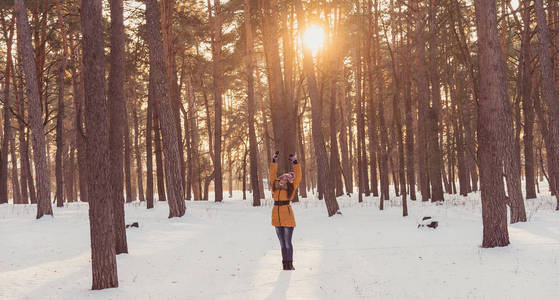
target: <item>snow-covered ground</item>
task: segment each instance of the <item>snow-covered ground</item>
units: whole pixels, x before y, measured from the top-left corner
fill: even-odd
[[[478,193],[467,198],[445,195],[447,201],[441,206],[409,200],[410,217],[402,218],[399,200],[386,201],[386,210],[378,211],[378,198],[367,198],[363,203],[341,196],[339,200],[343,214],[328,219],[323,201],[311,199],[293,205],[298,225],[294,233],[294,271],[282,271],[279,246],[274,229],[270,224],[270,200],[265,201],[265,206],[254,208],[236,192],[232,200],[227,198],[223,203],[205,202],[187,202],[187,214],[184,218],[167,219],[168,209],[165,203],[158,202],[154,210],[146,210],[145,203],[126,204],[126,223],[138,221],[141,227],[127,230],[129,254],[118,255],[119,288],[99,291],[90,291],[91,277],[89,235],[87,204],[75,203],[54,209],[55,217],[35,220],[35,206],[5,204],[0,206],[0,299],[294,299],[557,299],[559,292],[559,212],[554,211],[556,201],[548,195],[526,201],[530,222],[508,226],[512,244],[506,248],[480,249],[482,228]],[[438,229],[416,228],[422,216],[432,216],[439,221]]]

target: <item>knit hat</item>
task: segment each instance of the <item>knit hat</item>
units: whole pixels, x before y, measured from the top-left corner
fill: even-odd
[[[280,180],[283,179],[287,180],[289,182],[293,182],[295,177],[295,176],[294,172],[287,172],[289,173],[285,173],[280,176]]]

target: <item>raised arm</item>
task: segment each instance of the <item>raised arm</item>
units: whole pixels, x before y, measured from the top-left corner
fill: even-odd
[[[277,162],[276,162],[279,155],[279,151],[276,151],[272,159],[272,161],[270,165],[269,179],[269,183],[270,185],[274,183],[272,182],[277,179],[277,169],[278,167]]]
[[[294,170],[295,176],[293,184],[294,184],[294,189],[297,189],[302,179],[302,174],[301,165],[299,164],[298,163],[296,155],[290,154],[289,158],[293,164],[293,168]]]

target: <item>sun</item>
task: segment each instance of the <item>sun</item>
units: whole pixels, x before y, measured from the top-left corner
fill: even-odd
[[[303,37],[303,41],[306,47],[307,47],[315,54],[318,50],[322,48],[324,43],[325,37],[325,33],[322,27],[313,24],[308,27],[307,28],[304,32]]]

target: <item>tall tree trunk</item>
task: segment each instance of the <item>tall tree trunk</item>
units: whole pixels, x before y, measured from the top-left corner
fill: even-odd
[[[227,152],[228,162],[228,168],[229,178],[228,182],[229,194],[229,198],[232,198],[233,196],[233,173],[232,168],[233,170],[232,161],[232,151],[231,147],[230,147]]]
[[[163,140],[163,150],[165,153],[165,170],[168,186],[167,191],[168,195],[169,217],[180,217],[185,214],[186,206],[183,198],[184,192],[182,182],[180,161],[178,136],[173,116],[172,108],[169,97],[168,87],[166,81],[166,71],[165,60],[160,29],[160,23],[159,8],[157,4],[157,0],[146,0],[146,16],[147,22],[148,41],[150,52],[150,85],[152,85],[150,92],[154,93],[153,98],[158,116]]]
[[[556,33],[559,32],[559,3],[556,1],[548,0],[548,7],[550,18],[550,29]],[[554,79],[556,90],[559,88],[559,54],[555,50],[553,59],[554,65]],[[555,33],[552,43],[556,48],[559,44],[559,35]]]
[[[135,181],[131,175],[132,171],[132,164],[131,160],[132,156],[132,149],[130,131],[130,125],[129,121],[128,110],[125,105],[124,120],[124,164],[125,186],[126,192],[125,196],[126,202],[131,202],[137,199],[134,187]]]
[[[31,165],[31,158],[29,145],[30,137],[30,129],[28,129],[26,133],[25,141],[25,145],[24,147],[26,155],[25,156],[25,160],[24,164],[26,164],[27,177],[28,181],[27,185],[28,185],[31,203],[33,204],[37,204],[38,202],[38,196],[37,192],[35,188],[35,182],[33,178],[32,170]]]
[[[83,116],[84,114],[83,73],[83,65],[82,61],[79,57],[78,59],[79,53],[78,47],[74,45],[74,38],[70,38],[71,64],[78,67],[71,68],[72,76],[72,88],[74,111],[74,115],[73,126],[75,137],[77,151],[78,179],[80,201],[84,202],[88,202],[88,193],[87,180],[88,173],[87,168],[88,164],[87,159],[87,152],[85,136],[85,131],[83,126],[84,120]],[[22,140],[20,140],[21,145]]]
[[[322,122],[322,115],[320,102],[311,51],[305,44],[303,47],[303,67],[306,79],[312,107],[312,130],[317,166],[320,170],[318,171],[319,181],[324,183],[325,201],[329,216],[332,216],[338,212],[339,208],[334,191],[333,179],[330,172],[330,168],[328,160],[328,156],[321,126]],[[298,24],[303,28],[305,27],[305,18],[302,5],[301,0],[297,0],[295,4],[296,6]]]
[[[13,203],[16,204],[22,204],[24,203],[22,199],[20,186],[18,176],[18,171],[17,173],[18,166],[16,154],[15,149],[15,139],[12,137],[10,141],[10,154],[12,166],[11,167],[12,174],[11,178],[13,198]]]
[[[391,132],[390,136],[391,136],[388,149],[389,149],[389,163],[391,174],[392,181],[395,194],[396,198],[400,196],[399,184],[399,180],[397,171],[398,167],[394,161],[394,157],[393,153],[395,152],[397,154],[397,147],[394,147],[395,142],[395,135],[393,126],[389,127]],[[395,149],[396,151],[395,151],[391,149]]]
[[[478,181],[477,164],[475,159],[477,154],[476,153],[474,145],[476,139],[475,134],[476,122],[480,122],[475,118],[477,108],[475,108],[474,105],[477,107],[477,102],[474,104],[472,99],[466,98],[464,102],[463,110],[464,116],[465,141],[466,159],[466,165],[468,169],[468,175],[470,179],[472,191],[478,191]]]
[[[258,69],[259,68],[255,68],[255,86],[256,90],[255,97],[256,104],[262,116],[262,122],[261,126],[260,131],[262,135],[263,143],[263,147],[266,154],[259,157],[261,166],[260,170],[259,187],[261,199],[265,199],[265,191],[263,182],[265,178],[269,178],[268,173],[269,172],[267,167],[268,163],[268,159],[271,157],[270,142],[268,131],[267,111],[264,108],[263,94],[259,93],[261,80],[260,79],[260,73]],[[300,184],[301,188],[298,190],[301,191],[301,190],[305,181],[306,181],[304,172],[303,174],[303,178]],[[303,165],[303,170],[305,169]]]
[[[143,202],[145,199],[143,183],[143,171],[142,158],[140,148],[140,132],[138,116],[138,103],[136,103],[137,96],[136,95],[135,78],[131,78],[131,88],[132,94],[131,101],[133,101],[131,104],[133,117],[134,127],[134,146],[136,163],[137,181],[139,200]]]
[[[65,171],[65,175],[64,184],[66,192],[66,198],[68,202],[76,202],[76,197],[74,181],[75,181],[75,174],[74,170],[75,166],[74,162],[75,160],[75,145],[71,142],[67,145],[68,153],[65,155],[66,157],[64,165],[68,166]]]
[[[331,170],[335,185],[335,193],[336,197],[343,196],[343,185],[341,173],[341,167],[339,159],[339,153],[337,139],[336,111],[336,106],[337,88],[336,86],[337,84],[333,79],[332,85],[332,89],[330,97],[330,109],[329,113],[330,117],[330,141],[331,145],[330,162]],[[334,79],[336,76],[334,74]]]
[[[184,159],[184,154],[182,140],[182,131],[180,115],[180,109],[181,105],[180,100],[180,90],[178,85],[178,81],[176,59],[176,55],[174,39],[173,20],[173,15],[175,8],[175,0],[161,0],[160,4],[161,10],[161,29],[162,37],[166,68],[166,73],[169,84],[169,96],[176,128],[177,138],[179,145],[179,154],[183,192],[186,190],[186,163]],[[184,195],[180,196],[184,198]]]
[[[210,1],[208,0],[208,8],[212,22],[212,49],[213,71],[214,106],[214,111],[215,115],[214,120],[214,171],[215,175],[214,182],[214,187],[215,201],[219,202],[223,200],[223,185],[221,160],[222,152],[222,92],[221,73],[223,68],[221,59],[222,45],[222,16],[220,0],[214,0],[214,16],[212,17]]]
[[[266,62],[270,96],[271,119],[272,123],[274,147],[282,153],[287,154],[296,152],[296,147],[297,127],[296,129],[297,106],[296,101],[290,96],[291,92],[286,91],[283,78],[279,48],[279,43],[280,39],[278,26],[279,22],[278,13],[281,10],[278,4],[278,0],[259,0],[259,5],[262,11],[260,16],[262,24],[263,42],[264,51]],[[278,163],[278,172],[283,173],[289,171],[291,167],[288,163],[288,159],[280,159]]]
[[[374,103],[376,90],[375,81],[375,73],[373,60],[376,60],[378,48],[372,46],[373,37],[375,37],[375,42],[378,35],[378,24],[379,12],[378,1],[375,1],[374,8],[374,14],[372,13],[373,7],[371,0],[368,0],[367,10],[368,20],[368,28],[369,36],[366,40],[366,54],[368,86],[368,128],[369,144],[370,166],[370,177],[373,196],[378,197],[378,191],[377,162],[379,138],[378,137],[376,112],[375,101]]]
[[[185,199],[190,201],[192,198],[192,190],[193,186],[192,177],[193,170],[192,169],[192,154],[191,135],[190,124],[187,111],[186,112],[181,104],[181,109],[183,113],[184,138],[184,145],[186,148],[186,169],[185,176],[186,182]]]
[[[355,97],[357,112],[356,110],[357,130],[357,155],[358,201],[363,202],[363,194],[365,193],[364,172],[364,165],[363,158],[365,150],[362,148],[364,136],[364,120],[362,94],[362,68],[361,64],[362,59],[361,54],[361,37],[357,35],[353,63],[355,70],[354,69],[355,91],[356,97]],[[356,1],[357,9],[357,22],[361,27],[361,16],[360,1]]]
[[[242,169],[242,186],[243,200],[246,200],[246,186],[247,188],[246,181],[246,166],[248,153],[248,149],[244,151]],[[254,191],[252,191],[253,195],[255,194]],[[257,197],[258,199],[258,195],[257,193]]]
[[[47,161],[47,157],[45,151],[45,138],[41,113],[41,105],[38,85],[36,68],[32,45],[30,29],[26,9],[23,0],[15,0],[15,9],[17,17],[17,26],[18,46],[21,50],[21,57],[23,61],[23,67],[25,75],[26,90],[29,103],[29,122],[32,133],[33,150],[36,176],[37,180],[37,219],[46,214],[53,215],[50,199],[50,192],[49,175]]]
[[[161,142],[161,125],[155,108],[152,112],[153,113],[154,131],[155,148],[156,164],[157,187],[158,193],[158,201],[167,201],[166,189],[165,172],[165,168],[163,164],[163,156]]]
[[[507,211],[505,201],[505,194],[502,173],[502,162],[499,145],[500,135],[505,124],[499,117],[498,112],[503,111],[504,99],[506,95],[506,81],[501,50],[497,34],[496,0],[476,0],[475,5],[478,40],[480,76],[480,94],[478,116],[478,130],[481,188],[483,231],[483,240],[482,247],[496,247],[507,246],[509,242],[507,223]]]
[[[247,80],[247,90],[248,100],[247,98],[248,114],[249,140],[250,164],[250,178],[253,201],[253,206],[260,206],[260,195],[258,175],[258,147],[255,130],[255,121],[254,116],[255,112],[254,89],[254,77],[253,52],[252,21],[252,17],[250,4],[250,0],[244,0],[244,15],[245,19],[244,23],[245,27],[246,47],[247,51],[246,56]],[[244,184],[245,177],[243,177],[243,186]],[[244,171],[245,166],[243,166]]]
[[[403,216],[408,216],[407,204],[406,181],[405,165],[404,150],[404,146],[401,117],[400,110],[399,95],[395,94],[394,98],[395,97],[393,105],[393,115],[395,119],[395,126],[397,143],[398,155],[398,171],[400,187],[400,190],[402,197]]]
[[[440,79],[437,61],[437,54],[438,44],[437,37],[439,33],[436,27],[436,6],[434,0],[430,0],[429,15],[429,32],[430,36],[428,49],[429,49],[429,78],[431,85],[432,104],[428,111],[427,120],[429,128],[426,132],[428,136],[429,162],[429,179],[432,187],[431,202],[444,201],[442,177],[442,171],[444,168],[442,160],[442,155],[439,143],[439,115],[441,111]]]
[[[351,97],[348,95],[346,95],[347,102],[346,100],[346,120],[348,120],[347,124],[348,140],[348,152],[349,158],[348,156],[349,162],[348,171],[349,177],[351,181],[351,190],[353,193],[354,182],[355,178],[354,171],[355,170],[354,165],[355,161],[354,160],[354,150],[355,150],[353,146],[354,142],[353,132],[352,109],[353,106],[351,102]]]
[[[124,90],[125,76],[125,41],[123,9],[123,0],[110,0],[110,7],[111,22],[110,35],[110,68],[108,88],[109,133],[110,188],[110,192],[113,209],[113,220],[116,254],[128,253],[125,226],[124,195],[123,194],[124,178],[123,169],[123,148],[124,128],[126,120],[126,103]]]
[[[191,139],[191,154],[189,162],[192,164],[192,188],[194,200],[202,200],[202,185],[200,171],[200,159],[199,148],[200,138],[199,136],[197,119],[198,119],[197,113],[197,109],[196,100],[194,92],[194,87],[191,78],[188,82],[187,87],[189,93],[188,102],[189,100],[188,111],[190,125],[189,127],[191,131],[189,135],[190,135]]]
[[[405,120],[406,134],[405,140],[406,154],[406,176],[409,188],[410,200],[416,200],[415,160],[414,143],[414,131],[413,124],[414,112],[412,109],[412,94],[411,71],[411,64],[412,56],[411,51],[412,51],[409,39],[406,42],[407,51],[404,66],[404,87]],[[410,20],[407,24],[408,30],[411,30]]]
[[[21,198],[20,204],[29,204],[28,182],[28,178],[29,170],[27,169],[26,158],[28,159],[28,154],[26,150],[25,127],[24,105],[23,88],[22,80],[17,80],[17,78],[21,78],[20,73],[21,69],[21,67],[14,68],[14,75],[17,71],[17,75],[13,81],[14,90],[16,101],[16,110],[20,117],[18,120],[18,133],[20,166]]]
[[[339,97],[338,95],[340,110],[340,130],[339,141],[342,164],[342,173],[344,180],[345,189],[347,195],[351,195],[353,192],[353,186],[352,177],[348,152],[349,152],[347,131],[348,132],[347,118],[346,107],[348,106],[346,97],[345,92],[345,81],[343,77],[343,68],[339,73],[341,86],[339,90],[338,89]],[[375,184],[372,184],[374,193],[374,188]],[[371,156],[371,161],[373,158]]]
[[[502,110],[498,111],[501,115],[501,117],[504,122],[503,132],[498,136],[500,137],[499,144],[501,155],[503,159],[503,164],[506,181],[508,197],[511,213],[511,223],[522,222],[526,222],[526,215],[523,197],[521,187],[521,175],[520,158],[519,147],[517,147],[515,137],[511,103],[508,96],[508,81],[506,79],[502,82],[504,95],[503,93],[501,100],[503,101]],[[503,64],[503,71],[506,75],[506,52],[502,50]],[[501,49],[506,49],[503,42]]]
[[[430,143],[428,143],[428,124],[429,96],[428,73],[425,66],[425,43],[423,27],[425,27],[418,23],[416,30],[416,43],[415,60],[417,68],[416,74],[416,78],[419,102],[418,107],[419,112],[418,117],[417,135],[418,139],[417,145],[419,162],[418,167],[421,194],[422,196],[422,201],[428,201],[431,197],[429,177],[428,147]],[[417,8],[417,4],[414,4],[414,8]]]
[[[525,6],[522,15],[524,26],[522,33],[521,50],[519,65],[521,75],[520,79],[522,104],[522,108],[524,113],[524,135],[523,139],[524,143],[525,175],[525,181],[526,199],[531,199],[536,198],[534,170],[533,134],[534,120],[534,110],[532,100],[532,93],[531,76],[532,70],[530,62],[531,60],[530,37],[531,33],[530,26],[530,9]]]
[[[12,55],[11,56],[13,42],[14,26],[15,16],[13,16],[9,28],[9,32],[5,32],[6,46],[6,64],[4,78],[4,90],[3,127],[4,136],[3,137],[0,156],[0,204],[4,203],[8,203],[8,162],[9,142],[11,138],[10,111],[10,88],[11,72],[13,68]],[[13,201],[15,204],[17,199],[13,197]],[[2,19],[3,26],[5,28],[4,19]]]
[[[10,128],[10,134],[8,135],[10,138],[10,143],[9,147],[12,166],[12,176],[11,181],[12,185],[13,203],[16,204],[27,204],[28,202],[27,186],[25,184],[25,199],[23,196],[22,188],[20,185],[18,175],[18,163],[15,148],[16,139]],[[13,85],[15,98],[16,102],[15,103],[16,107],[15,111],[18,111],[19,103],[21,100],[19,99],[20,95],[20,89],[17,85],[16,70],[12,58],[10,57],[11,62],[10,63],[11,66],[10,71],[13,77],[12,81]],[[9,40],[12,41],[13,39],[13,30],[15,22],[15,15],[12,19],[11,30]],[[6,101],[5,105],[9,105],[8,97]],[[23,114],[20,114],[20,117],[23,118]],[[19,165],[22,164],[20,159]],[[4,137],[7,136],[5,132]],[[10,53],[11,51],[7,52]]]
[[[541,70],[542,86],[542,94],[549,107],[549,135],[554,155],[551,156],[551,160],[550,175],[554,178],[555,186],[555,191],[559,190],[559,102],[557,96],[557,92],[553,82],[554,76],[549,50],[550,44],[547,22],[542,0],[535,0],[534,4],[536,15],[537,25],[536,29],[539,42],[539,57]],[[556,210],[559,210],[559,195],[556,194],[557,203]]]
[[[459,72],[456,79],[456,92],[454,87],[450,88],[451,99],[452,103],[453,117],[454,135],[456,142],[456,150],[459,185],[459,194],[466,197],[471,190],[470,181],[470,174],[468,168],[467,168],[465,148],[465,138],[463,132],[465,128],[464,123],[464,119],[462,111],[465,94],[463,89],[462,80],[464,79]],[[459,113],[459,116],[455,115]]]
[[[389,170],[388,165],[389,161],[388,152],[389,143],[388,139],[388,135],[384,113],[384,87],[385,81],[383,73],[379,71],[381,62],[380,51],[376,51],[372,63],[377,70],[374,77],[374,82],[375,80],[378,102],[378,131],[380,134],[380,148],[377,155],[378,159],[381,192],[379,209],[384,210],[384,200],[389,200]],[[380,36],[378,26],[380,20],[379,1],[375,1],[374,5],[375,7],[375,22],[374,29],[375,35],[374,48],[380,49]],[[374,118],[374,113],[370,115]]]
[[[553,151],[553,146],[551,141],[550,132],[548,125],[545,119],[545,114],[543,110],[542,104],[540,103],[539,94],[533,98],[533,106],[536,113],[538,123],[538,127],[540,128],[541,135],[544,142],[546,151],[547,159],[547,166],[549,170],[549,176],[546,175],[547,179],[549,183],[549,188],[552,195],[556,195],[556,185],[555,178],[551,175],[554,171],[553,170],[554,167],[552,163],[555,154]],[[545,176],[545,171],[543,168],[543,158],[541,158],[542,172]],[[541,157],[541,150],[540,155]]]
[[[55,162],[56,161],[55,171],[56,181],[56,195],[57,207],[62,207],[64,202],[64,191],[63,168],[64,135],[64,117],[65,113],[64,100],[64,90],[65,86],[64,82],[65,72],[67,61],[66,34],[65,26],[59,1],[56,1],[56,5],[58,25],[60,27],[62,39],[62,55],[58,73],[57,83],[58,87],[58,113],[56,125],[56,144],[57,146]]]
[[[148,92],[148,100],[146,122],[146,134],[145,138],[146,144],[146,173],[147,171],[146,180],[146,205],[147,209],[154,208],[154,197],[153,162],[153,155],[152,144],[153,140],[152,135],[153,131],[153,118],[154,114],[153,109],[153,92]]]
[[[384,200],[390,200],[389,191],[389,169],[388,165],[389,161],[388,152],[388,136],[387,129],[385,124],[384,109],[384,101],[382,85],[383,85],[382,75],[380,75],[382,80],[378,80],[380,88],[379,94],[381,95],[379,98],[379,110],[378,115],[379,121],[380,143],[379,163],[381,192],[380,203],[379,209],[384,210]]]
[[[298,137],[299,155],[298,159],[301,165],[302,173],[302,177],[301,181],[299,185],[299,193],[302,198],[307,198],[307,188],[308,184],[307,179],[308,177],[306,171],[308,171],[306,162],[307,160],[305,148],[305,138],[301,122],[301,118],[297,118]]]
[[[104,51],[103,46],[102,1],[82,1],[80,13],[83,32],[83,52],[85,104],[85,118],[87,134],[87,154],[89,166],[88,183],[88,191],[93,278],[92,290],[96,290],[118,286],[113,216],[114,202],[111,196],[111,185],[109,151],[108,114],[106,101]]]

